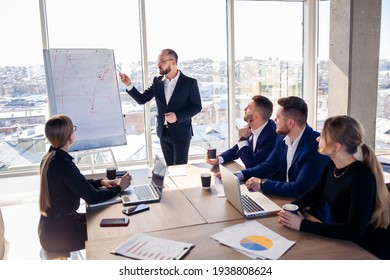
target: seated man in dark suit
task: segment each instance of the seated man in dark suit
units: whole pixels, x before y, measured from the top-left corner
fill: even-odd
[[[276,126],[273,120],[270,119],[273,111],[273,103],[267,98],[260,95],[255,95],[244,110],[245,112],[244,120],[247,122],[247,126],[239,129],[238,134],[238,143],[231,148],[224,152],[215,159],[209,159],[206,154],[206,162],[213,165],[221,164],[227,162],[240,158],[244,164],[246,168],[253,167],[267,159],[274,147],[277,134],[276,131]]]
[[[278,101],[278,108],[275,120],[277,128],[276,132],[280,134],[277,138],[275,146],[269,157],[262,163],[254,167],[235,173],[242,180],[247,180],[246,183],[247,188],[252,191],[258,191],[262,190],[264,194],[272,194],[289,197],[296,197],[310,189],[318,181],[329,158],[318,153],[318,145],[317,138],[320,134],[315,131],[306,123],[308,110],[307,105],[303,99],[295,96],[280,98]],[[321,215],[321,218],[325,217]]]

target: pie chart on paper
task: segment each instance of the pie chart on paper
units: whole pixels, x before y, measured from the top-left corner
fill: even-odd
[[[263,251],[271,248],[273,244],[272,240],[263,236],[249,236],[242,239],[241,238],[240,245],[243,247],[250,250],[259,251]]]

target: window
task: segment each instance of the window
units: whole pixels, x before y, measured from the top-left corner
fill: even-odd
[[[237,123],[242,123],[243,110],[253,95],[260,94],[266,96],[276,105],[279,98],[292,95],[302,96],[302,72],[303,32],[302,28],[303,18],[303,7],[301,2],[258,1],[235,1],[235,34],[236,84],[235,93],[236,97]]]
[[[151,82],[158,72],[156,62],[160,50],[167,48],[174,49],[178,55],[178,68],[184,74],[197,79],[202,101],[202,111],[192,118],[194,133],[191,143],[189,156],[205,155],[207,146],[214,146],[220,151],[226,149],[228,144],[227,120],[228,112],[227,76],[226,13],[226,0],[168,0],[164,1],[156,0],[145,0],[146,17],[149,70],[149,81]],[[150,117],[152,132],[155,125],[154,107],[151,103],[151,112]],[[157,152],[160,148],[158,137],[153,135],[153,147]]]
[[[318,37],[318,73],[317,104],[317,130],[321,130],[324,122],[328,115],[328,89],[329,67],[329,47],[330,5],[330,1],[319,1],[318,10],[318,20],[319,24]]]
[[[378,90],[377,109],[376,142],[375,146],[378,153],[384,153],[388,154],[390,149],[390,17],[390,1],[382,1],[381,29],[380,42],[379,70],[378,77]]]
[[[32,166],[38,166],[45,151],[45,140],[43,128],[47,115],[47,103],[45,74],[43,64],[39,9],[39,2],[27,0],[4,0],[1,5],[0,14],[0,31],[2,39],[0,58],[0,173],[13,168],[28,168]]]
[[[139,19],[139,9],[137,0],[113,0],[109,2],[88,0],[83,1],[71,0],[46,0],[49,44],[50,48],[108,48],[114,50],[115,60],[118,69],[129,75],[139,89],[143,90],[142,79],[141,49]],[[122,83],[118,81],[120,92],[128,146],[112,147],[116,162],[121,162],[146,159],[144,119],[143,106],[137,104],[126,92]],[[111,153],[105,152],[93,154],[93,161],[98,164],[112,162]],[[81,157],[81,164],[90,164],[91,157]]]

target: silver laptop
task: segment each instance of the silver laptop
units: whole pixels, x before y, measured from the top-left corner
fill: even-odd
[[[130,205],[135,205],[143,203],[149,203],[160,202],[162,194],[164,180],[167,169],[166,162],[157,155],[155,157],[152,173],[152,177],[150,183],[138,185],[131,186],[124,190],[121,194],[121,198],[123,205],[127,206]]]
[[[221,177],[226,199],[246,218],[251,218],[276,213],[282,209],[274,202],[260,192],[249,192],[242,193],[241,191],[240,182],[237,176],[230,171],[224,166],[220,165],[220,169]]]

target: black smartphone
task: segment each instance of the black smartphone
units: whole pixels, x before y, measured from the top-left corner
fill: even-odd
[[[109,218],[105,219],[102,219],[100,223],[100,226],[103,227],[112,227],[123,226],[127,226],[129,223],[129,218]]]
[[[138,204],[140,205],[130,207],[128,208],[123,209],[123,211],[122,212],[127,215],[131,215],[145,211],[151,209],[145,204]]]
[[[122,177],[128,172],[126,171],[118,171],[117,169],[116,173],[116,177]]]

